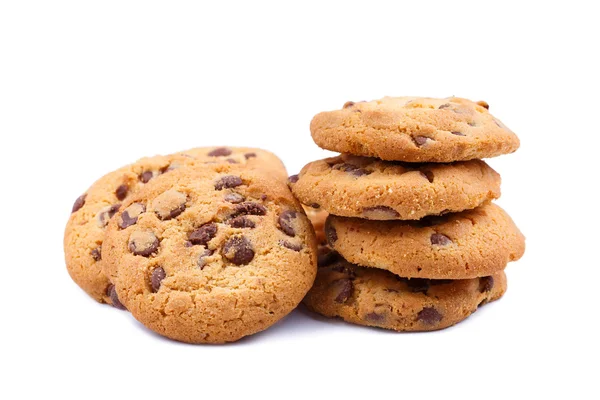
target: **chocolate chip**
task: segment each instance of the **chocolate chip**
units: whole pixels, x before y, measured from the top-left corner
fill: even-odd
[[[124,229],[137,223],[139,216],[147,210],[144,204],[138,203],[133,203],[123,211],[118,222],[119,229]]]
[[[421,175],[427,179],[430,183],[433,183],[434,177],[433,172],[431,171],[420,171]]]
[[[317,263],[318,267],[324,267],[328,266],[341,259],[339,253],[333,250],[326,246],[321,246],[318,248],[317,259]]]
[[[490,292],[493,288],[494,284],[494,279],[491,275],[486,277],[481,277],[479,280],[479,291],[482,293],[486,292]]]
[[[207,263],[206,258],[211,257],[209,256],[213,255],[214,251],[209,249],[205,249],[199,256],[198,262],[198,266],[201,270],[205,267]]]
[[[208,153],[208,156],[214,157],[225,156],[229,156],[232,152],[232,150],[226,147],[221,147],[213,150]]]
[[[187,195],[172,189],[170,189],[159,195],[152,201],[152,208],[159,219],[164,221],[169,220],[178,216],[186,209]]]
[[[195,245],[206,245],[216,236],[217,232],[217,225],[214,223],[208,223],[201,226],[201,227],[190,233],[188,238],[191,243]]]
[[[180,164],[176,162],[173,162],[168,165],[163,167],[160,169],[160,173],[163,174],[169,172],[178,168],[180,168]]]
[[[451,239],[445,235],[438,233],[436,233],[431,235],[430,240],[432,245],[437,245],[444,246],[452,243]]]
[[[130,237],[128,247],[131,252],[136,255],[147,257],[151,255],[156,252],[159,246],[159,241],[155,234],[151,232],[147,231],[135,231]]]
[[[84,206],[87,195],[88,194],[84,194],[79,197],[76,200],[73,205],[72,209],[72,213],[76,212]]]
[[[233,236],[224,243],[223,250],[223,256],[227,259],[233,263],[237,265],[241,265],[248,264],[254,257],[255,253],[252,246],[251,242],[247,238],[243,236]]]
[[[477,122],[475,121],[472,121],[468,122],[468,125],[472,127],[474,127],[478,126]]]
[[[451,132],[453,135],[462,136],[466,136],[466,135],[458,131],[453,131]]]
[[[289,236],[294,237],[296,234],[294,226],[295,224],[295,220],[297,216],[296,212],[292,210],[286,210],[281,213],[278,219],[279,225],[279,229]]]
[[[107,287],[106,292],[107,296],[109,297],[113,306],[114,307],[121,310],[126,310],[126,308],[120,301],[117,294],[116,289],[114,285],[111,284]]]
[[[489,104],[487,102],[483,101],[478,101],[476,104],[488,110],[489,110]]]
[[[121,205],[119,204],[116,204],[102,208],[97,215],[98,225],[101,227],[106,227],[110,220],[116,213],[119,209]]]
[[[365,319],[369,322],[379,324],[377,323],[381,323],[385,321],[385,316],[380,314],[374,313],[376,312],[372,312],[365,315]]]
[[[344,110],[345,108],[349,108],[355,105],[355,102],[351,101],[349,101],[347,102],[343,105]]]
[[[242,215],[234,218],[228,221],[229,225],[235,228],[251,228],[249,229],[255,228],[255,223],[246,216]]]
[[[128,193],[129,189],[130,188],[126,185],[128,184],[122,184],[116,189],[115,194],[118,200],[122,201],[123,200],[124,200]]]
[[[327,218],[325,225],[325,235],[328,243],[332,246],[336,242],[338,238],[337,233],[335,229],[332,225],[330,218]]]
[[[438,107],[438,109],[443,109],[452,107],[451,106],[451,104],[447,103],[445,104],[443,104]]]
[[[417,318],[417,319],[425,324],[432,325],[440,322],[442,318],[442,316],[435,308],[431,307],[425,307],[418,313]]]
[[[363,208],[362,212],[363,216],[367,219],[384,220],[394,219],[399,217],[399,213],[395,210],[387,206],[380,205],[382,206],[367,207]]]
[[[229,194],[225,195],[224,200],[230,203],[237,204],[243,202],[245,199],[246,198],[242,195],[238,193],[232,192],[234,193],[227,193]]]
[[[313,203],[309,206],[315,209],[319,209],[321,206],[317,203]]]
[[[334,281],[330,284],[336,296],[334,299],[335,302],[340,303],[345,303],[352,295],[354,290],[352,280],[348,278],[343,278]]]
[[[244,155],[247,160],[251,158],[253,158],[257,157],[257,154],[253,152],[249,152],[251,153],[247,153]]]
[[[140,181],[143,183],[148,183],[153,177],[154,176],[152,171],[144,171],[140,176]]]
[[[155,293],[160,289],[162,281],[166,276],[166,274],[163,268],[161,267],[157,267],[152,271],[151,278],[151,283],[152,291]]]
[[[237,162],[236,160],[232,158],[228,158],[226,161],[231,164],[238,164],[238,160]]]
[[[429,290],[430,283],[428,279],[415,278],[411,278],[406,281],[406,283],[409,289],[414,293],[420,293],[427,294],[428,288]]]
[[[96,262],[101,260],[101,246],[99,246],[91,251],[90,253],[92,257]]]
[[[335,164],[332,168],[332,169],[339,170],[345,172],[347,172],[357,177],[365,175],[369,175],[371,172],[359,167],[349,163],[341,163],[339,164]]]
[[[243,183],[242,179],[238,176],[228,175],[222,177],[217,181],[215,183],[215,189],[217,190],[221,190],[224,188],[233,188],[239,186],[241,186]]]
[[[417,136],[413,137],[413,139],[414,143],[419,147],[420,147],[426,144],[426,143],[430,138],[423,136]]]
[[[260,197],[260,198],[262,201],[266,201],[268,197],[266,194],[262,194]]]
[[[294,251],[298,252],[302,250],[303,246],[300,244],[290,242],[286,240],[280,240],[279,243],[282,246]]]
[[[297,175],[293,175],[289,176],[288,181],[288,183],[295,183],[299,180],[299,176],[296,174]]]
[[[266,207],[258,203],[252,202],[245,202],[240,204],[239,204],[234,208],[234,212],[233,216],[246,215],[255,215],[262,216],[266,215],[267,210]]]

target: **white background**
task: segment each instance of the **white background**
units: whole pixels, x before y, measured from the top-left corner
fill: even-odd
[[[598,195],[599,104],[598,15],[591,6],[596,2],[491,2],[487,1],[393,2],[216,2],[41,1],[0,1],[0,146],[2,154],[1,241],[0,265],[2,269],[1,398],[151,399],[200,398],[418,398],[598,398],[598,246]],[[486,306],[461,325],[436,333],[402,334],[327,321],[299,309],[266,332],[226,346],[191,346],[168,341],[148,332],[128,314],[93,302],[70,280],[63,262],[62,235],[73,201],[96,177],[140,157],[209,145],[243,145],[268,148],[280,156],[293,174],[309,161],[327,155],[311,141],[308,124],[316,112],[339,108],[348,100],[376,99],[385,95],[458,96],[489,102],[492,112],[520,136],[523,145],[517,153],[488,161],[503,177],[501,205],[506,208],[528,238],[526,256],[508,267],[509,289],[502,301]]]

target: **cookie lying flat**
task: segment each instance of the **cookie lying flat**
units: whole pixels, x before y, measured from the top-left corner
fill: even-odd
[[[319,268],[315,284],[303,301],[311,310],[328,317],[339,317],[351,323],[400,331],[432,331],[449,327],[465,319],[477,310],[483,304],[499,299],[506,292],[507,284],[505,272],[499,272],[491,276],[466,280],[445,280],[409,279],[401,278],[387,271],[374,268],[365,268],[354,265],[343,260],[328,266]]]
[[[311,222],[314,229],[318,245],[319,244],[325,244],[326,242],[324,231],[324,227],[328,214],[324,209],[303,205],[303,209],[305,210],[307,216]]]
[[[234,341],[267,328],[294,309],[312,285],[316,272],[316,242],[310,222],[284,182],[262,172],[229,164],[216,164],[182,169],[157,178],[123,205],[110,223],[103,249],[106,271],[115,284],[119,299],[141,323],[164,336],[189,343],[218,343]]]
[[[340,216],[380,220],[390,220],[394,219],[409,220],[419,219],[425,216],[472,209],[488,201],[500,197],[500,176],[482,160],[474,160],[449,164],[415,164],[386,162],[371,158],[347,155],[339,156],[313,162],[305,166],[297,177],[289,180],[293,193],[302,203],[319,205],[329,213]]]
[[[514,152],[519,146],[519,140],[515,134],[489,113],[487,104],[483,102],[475,103],[469,100],[453,97],[443,99],[412,97],[386,97],[382,99],[368,102],[347,102],[342,110],[323,112],[314,117],[311,123],[311,131],[313,139],[320,147],[338,152],[390,160],[413,162],[449,162],[491,157]]]
[[[400,276],[412,278],[447,279],[466,279],[491,275],[504,269],[508,262],[517,260],[523,255],[525,248],[525,238],[505,211],[495,204],[487,204],[476,209],[438,217],[429,217],[419,221],[373,221],[329,215],[326,223],[325,232],[329,245],[347,260],[359,265],[385,269]]]
[[[82,195],[76,200],[66,227],[64,239],[64,249],[67,268],[73,280],[86,292],[97,301],[112,304],[121,309],[121,304],[110,299],[117,299],[112,286],[103,271],[101,250],[107,224],[112,217],[129,197],[156,176],[164,174],[180,167],[205,163],[233,163],[268,170],[282,180],[287,174],[281,161],[272,153],[260,149],[242,148],[195,148],[188,151],[167,156],[144,158],[132,164],[109,173],[97,181]]]

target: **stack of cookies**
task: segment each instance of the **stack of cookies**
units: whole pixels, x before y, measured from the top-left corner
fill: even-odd
[[[216,148],[199,148],[171,155],[145,158],[106,175],[97,181],[75,201],[65,232],[64,246],[67,268],[74,281],[94,299],[131,312],[133,316],[149,328],[172,339],[192,343],[218,343],[234,341],[267,328],[294,309],[312,286],[316,273],[316,241],[311,223],[285,183],[287,174],[281,161],[271,153],[258,149],[220,147]]]
[[[320,147],[343,154],[310,163],[288,181],[295,196],[304,204],[314,209],[313,217],[316,221],[329,213],[324,228],[326,243],[319,250],[319,267],[315,284],[303,301],[310,309],[327,317],[340,317],[352,323],[403,331],[424,331],[441,329],[462,321],[484,304],[499,299],[508,288],[504,270],[508,262],[517,260],[524,254],[524,237],[504,210],[490,202],[500,196],[500,176],[481,159],[513,152],[520,146],[515,134],[489,113],[487,103],[455,98],[444,99],[401,97],[360,103],[347,102],[341,110],[319,113],[311,123],[312,138]]]

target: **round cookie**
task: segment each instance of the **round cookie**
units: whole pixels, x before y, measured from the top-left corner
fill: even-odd
[[[344,320],[351,323],[400,331],[432,331],[449,327],[465,319],[477,310],[479,306],[498,299],[505,293],[507,286],[506,276],[503,271],[486,277],[463,280],[432,280],[415,278],[411,279],[401,278],[387,271],[374,268],[363,268],[341,260],[330,265],[319,268],[315,284],[303,301],[308,308],[327,317],[340,317]]]
[[[65,229],[64,246],[66,265],[72,279],[95,300],[122,308],[110,283],[103,271],[101,250],[107,224],[123,202],[153,178],[183,166],[207,163],[234,163],[253,168],[262,168],[282,180],[287,176],[284,166],[276,156],[266,150],[247,148],[221,148],[208,147],[193,149],[167,156],[158,156],[141,159],[134,163],[107,174],[94,183],[86,192],[76,199],[72,212]]]
[[[72,209],[72,213],[66,226],[64,238],[64,247],[66,266],[71,277],[86,293],[99,302],[111,304],[118,308],[123,308],[116,297],[114,290],[103,270],[102,263],[102,247],[106,228],[110,220],[129,196],[157,176],[168,171],[169,161],[167,157],[161,156],[140,159],[135,163],[119,169],[104,176],[94,183],[86,192],[76,199]]]
[[[517,260],[523,255],[525,248],[525,238],[505,211],[495,204],[487,204],[473,210],[437,217],[427,217],[418,221],[374,221],[330,215],[326,221],[325,232],[329,245],[348,261],[359,265],[384,269],[400,276],[411,278],[446,279],[467,279],[491,275],[504,269],[508,262]]]
[[[107,273],[115,284],[119,298],[136,319],[155,332],[176,340],[192,343],[220,343],[234,341],[267,328],[294,309],[310,288],[316,275],[316,241],[310,222],[284,182],[256,169],[243,168],[230,164],[215,164],[181,169],[158,178],[125,203],[109,224],[103,251]]]
[[[414,97],[385,97],[379,100],[367,102],[347,102],[341,110],[319,113],[313,119],[310,126],[313,139],[320,147],[338,152],[390,160],[413,162],[449,162],[491,157],[514,152],[519,146],[519,140],[515,134],[488,112],[489,106],[484,102],[475,102],[455,97],[441,99]]]
[[[318,245],[319,244],[326,244],[326,240],[324,232],[324,228],[326,219],[329,214],[324,210],[318,207],[307,206],[303,204],[303,208],[307,216],[311,222],[314,229]]]
[[[340,216],[379,220],[415,220],[430,215],[437,215],[471,209],[500,196],[500,176],[482,160],[475,160],[445,164],[415,164],[386,162],[381,160],[344,154],[339,156],[311,162],[304,167],[297,178],[293,177],[289,181],[294,194],[302,203],[319,205],[329,213]]]

